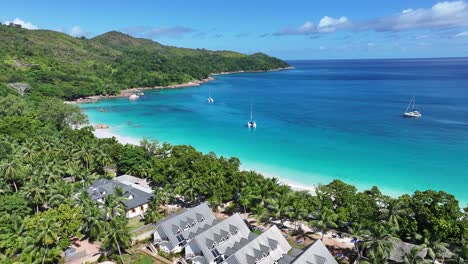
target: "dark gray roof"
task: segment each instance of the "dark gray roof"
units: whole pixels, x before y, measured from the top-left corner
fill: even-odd
[[[291,248],[291,247],[287,241],[283,236],[280,230],[274,225],[269,229],[263,233],[254,238],[246,244],[240,248],[233,254],[224,261],[228,264],[252,264],[262,259],[262,264],[272,264],[276,261],[280,260]],[[277,247],[275,250],[268,245],[271,244],[270,240],[277,241]]]
[[[292,262],[286,262],[284,263],[299,264],[338,264],[334,257],[331,254],[322,242],[321,240],[317,240],[312,244],[305,249],[298,255],[296,257]]]
[[[389,259],[396,262],[402,262],[404,259],[404,255],[412,250],[412,248],[416,246],[416,245],[400,241],[394,240],[392,240],[393,246],[392,251],[391,249]],[[427,249],[423,249],[418,255],[421,257],[425,257],[427,253]]]
[[[98,179],[86,190],[90,195],[93,200],[104,200],[107,195],[115,193],[117,187],[121,187],[122,189],[125,200],[124,202],[127,210],[146,204],[150,202],[154,195],[142,191],[117,181],[104,179]]]
[[[212,212],[207,203],[204,203],[192,208],[184,210],[183,211],[161,220],[157,224],[157,232],[159,235],[168,239],[171,247],[172,248],[176,247],[179,243],[177,239],[177,232],[182,235],[184,239],[191,239],[195,237],[199,234],[206,230],[210,227],[218,222],[215,218]]]
[[[253,239],[254,237],[250,235],[250,231],[249,229],[239,214],[235,214],[224,220],[214,225],[196,236],[193,240],[189,242],[188,247],[190,247],[194,253],[202,253],[207,263],[211,263],[215,258],[211,252],[213,244],[220,254],[230,255],[249,242],[248,238]]]

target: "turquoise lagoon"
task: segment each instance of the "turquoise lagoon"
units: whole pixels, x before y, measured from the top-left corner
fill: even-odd
[[[355,185],[361,190],[377,185],[385,194],[394,195],[428,189],[443,190],[453,194],[465,205],[468,200],[468,59],[354,60],[328,61],[289,61],[295,69],[275,72],[247,73],[215,76],[216,80],[200,86],[189,88],[145,91],[145,95],[137,101],[130,101],[126,98],[106,99],[93,104],[80,105],[89,117],[91,123],[104,123],[109,125],[111,133],[136,139],[144,137],[174,144],[189,144],[201,151],[240,158],[243,168],[256,170],[268,176],[275,176],[288,183],[303,186],[312,186],[320,183],[325,184],[336,178]],[[423,115],[422,119],[406,119],[401,116],[413,95]],[[247,129],[246,124],[250,117],[251,103],[257,125],[257,129]],[[208,90],[215,100],[214,104],[207,104]],[[107,112],[99,112],[102,107]]]

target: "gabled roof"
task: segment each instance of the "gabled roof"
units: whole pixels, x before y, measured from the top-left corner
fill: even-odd
[[[146,204],[150,202],[154,195],[142,191],[117,181],[104,179],[98,179],[86,190],[90,195],[93,200],[104,200],[107,195],[115,193],[117,187],[120,187],[122,189],[125,200],[124,202],[127,210]]]
[[[126,185],[132,186],[133,188],[138,189],[147,193],[153,193],[153,190],[151,189],[147,180],[130,175],[123,175],[113,178],[113,180],[120,182]]]
[[[194,237],[208,228],[217,222],[212,212],[207,203],[204,203],[192,208],[184,210],[183,211],[161,220],[157,224],[157,229],[166,235],[172,247],[178,246],[179,242],[177,239],[177,235],[181,235],[185,239],[189,239]],[[187,224],[193,225],[187,228]],[[179,234],[177,234],[177,230],[181,230]],[[195,220],[195,225],[192,224]]]
[[[309,246],[291,262],[288,263],[295,264],[338,264],[334,257],[331,254],[322,242],[321,240],[317,240]]]
[[[216,258],[211,252],[213,244],[220,254],[225,254],[230,255],[241,247],[240,245],[244,245],[249,242],[248,238],[251,238],[249,229],[239,214],[235,214],[222,221],[212,226],[197,236],[190,242],[188,246],[194,248],[198,248],[208,264]]]
[[[261,264],[273,264],[277,260],[284,256],[291,248],[291,247],[280,231],[276,226],[272,226],[272,227],[263,233],[258,236],[254,238],[226,259],[226,263],[231,264],[252,264],[258,261],[262,260]],[[269,245],[272,243],[268,241],[270,240],[277,241],[278,249],[272,249]]]

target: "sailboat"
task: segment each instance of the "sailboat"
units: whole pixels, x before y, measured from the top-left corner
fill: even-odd
[[[415,103],[415,98],[414,95],[408,106],[407,107],[407,108],[403,115],[404,117],[415,118],[420,118],[422,116],[420,112],[416,110]]]
[[[251,110],[250,121],[248,121],[247,126],[247,127],[252,128],[256,128],[256,123],[253,119],[253,118],[252,103],[251,105]]]
[[[207,98],[208,103],[214,103],[214,100],[211,96],[211,90],[209,87],[209,95],[208,100]]]

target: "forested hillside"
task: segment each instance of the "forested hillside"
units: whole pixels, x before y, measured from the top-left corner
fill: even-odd
[[[133,87],[143,87],[175,84],[208,77],[209,73],[246,70],[244,71],[266,70],[287,67],[287,63],[261,53],[246,55],[229,51],[212,51],[201,49],[188,49],[165,46],[151,40],[135,38],[119,32],[113,31],[88,39],[83,37],[77,38],[58,32],[47,30],[29,30],[14,26],[0,25],[0,90],[4,94],[9,84],[29,84],[31,93],[49,96],[56,96],[68,100],[86,96],[104,94],[116,94],[122,89]]]

